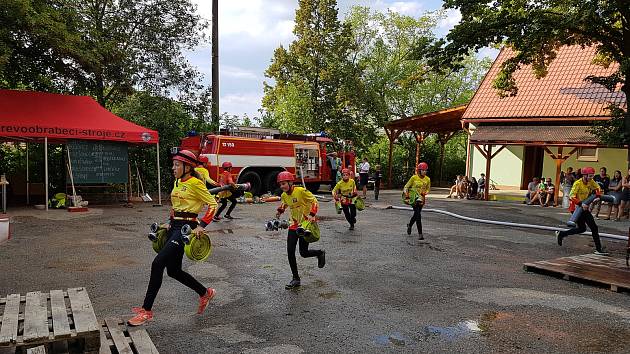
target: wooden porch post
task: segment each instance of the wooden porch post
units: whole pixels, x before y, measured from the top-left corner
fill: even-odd
[[[566,155],[563,154],[563,146],[559,146],[557,154],[552,153],[550,149],[546,147],[544,147],[545,152],[555,161],[556,165],[556,172],[554,196],[554,201],[556,208],[559,204],[559,200],[560,180],[560,176],[562,169],[562,164],[571,156],[578,150],[575,148]]]
[[[484,200],[488,201],[489,199],[489,194],[491,179],[490,180],[491,170],[492,148],[492,144],[488,144],[486,148],[486,174],[485,193]]]
[[[396,139],[397,139],[401,132],[401,130],[397,130],[393,129],[391,130],[386,127],[385,130],[389,140],[388,166],[388,188],[392,188],[392,178],[393,168],[392,164],[393,152],[393,145]]]

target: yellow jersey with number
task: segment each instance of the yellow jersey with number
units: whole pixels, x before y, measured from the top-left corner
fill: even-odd
[[[199,220],[199,224],[203,227],[209,224],[214,216],[217,207],[217,203],[214,197],[208,190],[204,182],[194,177],[190,177],[186,179],[178,179],[174,182],[174,186],[171,193],[172,215],[176,212],[182,212],[199,214],[205,204],[209,207],[203,217]]]
[[[342,204],[347,205],[352,202],[352,198],[356,196],[357,194],[356,182],[352,179],[349,179],[347,182],[342,180],[337,183],[334,188],[332,192],[333,197],[337,196],[340,197]]]
[[[290,192],[291,193],[283,192],[281,198],[281,204],[277,212],[283,213],[287,207],[290,208],[291,218],[291,224],[290,229],[294,230],[310,215],[315,216],[318,210],[318,204],[317,200],[311,192],[302,187],[294,186]]]

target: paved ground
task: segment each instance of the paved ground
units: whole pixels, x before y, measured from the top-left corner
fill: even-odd
[[[285,233],[264,232],[263,226],[278,204],[239,206],[236,213],[241,219],[209,225],[216,251],[208,262],[195,264],[185,260],[185,269],[219,292],[204,316],[195,316],[197,295],[166,276],[155,306],[155,320],[146,327],[161,353],[292,353],[357,352],[576,353],[630,353],[630,295],[522,271],[522,263],[593,251],[588,237],[569,238],[564,247],[558,247],[550,233],[469,223],[434,213],[424,215],[426,243],[418,243],[403,231],[410,212],[370,208],[360,213],[356,231],[348,231],[342,216],[336,214],[332,203],[322,203],[322,241],[312,246],[327,249],[327,267],[318,270],[315,259],[298,259],[303,285],[299,291],[286,291],[283,285],[291,279],[286,257]],[[0,246],[0,294],[85,286],[89,291],[98,316],[129,316],[130,307],[141,304],[148,280],[150,264],[154,254],[145,236],[149,224],[163,219],[169,208],[144,206],[131,209],[110,207],[79,217],[60,211],[51,211],[48,219],[33,211],[14,218],[14,239]],[[546,209],[513,204],[450,200],[435,197],[427,207],[444,209],[471,216],[555,226],[567,217],[558,209]],[[600,224],[608,232],[626,235],[629,222]],[[380,204],[399,203],[399,192],[383,194]],[[619,258],[626,245],[607,241],[606,246]]]

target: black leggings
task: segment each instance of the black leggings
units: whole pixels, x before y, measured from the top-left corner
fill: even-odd
[[[169,233],[169,238],[164,247],[157,255],[152,262],[150,279],[143,306],[144,310],[151,310],[154,302],[162,283],[163,274],[165,267],[169,276],[190,288],[201,296],[205,295],[207,291],[205,287],[189,274],[182,270],[182,261],[184,253],[184,245],[181,236],[181,227],[187,222],[193,229],[197,227],[197,222],[192,222],[172,221]]]
[[[287,240],[287,247],[288,259],[292,274],[294,279],[300,279],[297,268],[297,263],[295,254],[296,246],[299,241],[299,248],[300,256],[304,258],[314,257],[318,257],[322,254],[322,250],[308,250],[309,244],[302,238],[298,237],[296,230],[289,230]]]
[[[414,213],[409,223],[410,226],[413,226],[414,222],[417,224],[418,233],[421,234],[423,233],[422,227],[421,214],[423,206],[421,203],[417,202],[413,205],[413,209]]]
[[[576,221],[576,227],[565,231],[560,231],[560,236],[564,238],[569,235],[580,234],[586,231],[586,226],[588,226],[591,231],[593,240],[597,251],[602,251],[601,243],[600,238],[598,231],[598,227],[590,211],[584,210]]]
[[[356,207],[353,203],[348,205],[342,205],[342,209],[346,219],[349,223],[350,225],[354,225],[356,222]]]
[[[228,201],[232,202],[226,213],[226,215],[231,215],[231,213],[234,209],[237,203],[237,198],[234,193],[229,197],[220,199],[220,204],[221,204],[215,215],[218,216],[220,215],[227,205]]]

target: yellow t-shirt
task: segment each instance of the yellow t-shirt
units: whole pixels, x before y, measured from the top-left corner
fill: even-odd
[[[209,183],[209,184],[215,186],[219,184],[214,181],[214,180],[210,178],[209,173],[209,171],[204,167],[203,167],[200,166],[195,168],[195,171],[201,176],[202,182]]]
[[[570,198],[575,199],[582,201],[586,199],[593,192],[600,189],[599,184],[592,179],[588,183],[584,183],[582,179],[578,179],[580,180],[575,181],[571,189],[570,194]]]
[[[205,183],[194,177],[190,177],[184,180],[178,178],[175,182],[171,194],[172,212],[183,212],[199,214],[205,204],[209,207],[204,216],[198,221],[203,228],[212,221],[217,207],[217,203],[213,195],[209,193],[208,189],[206,188]]]
[[[318,204],[317,200],[312,193],[303,187],[294,186],[290,194],[283,192],[281,198],[281,204],[277,212],[283,213],[288,206],[290,209],[292,223],[289,229],[295,229],[310,215],[315,216],[318,210]]]
[[[404,192],[407,193],[411,189],[415,190],[418,194],[423,196],[429,193],[431,184],[428,176],[421,177],[415,173],[409,180],[404,187]]]
[[[342,180],[337,183],[332,192],[333,197],[340,196],[343,204],[346,205],[350,204],[352,200],[352,197],[356,196],[357,190],[355,181],[353,179],[349,179],[347,182]]]

